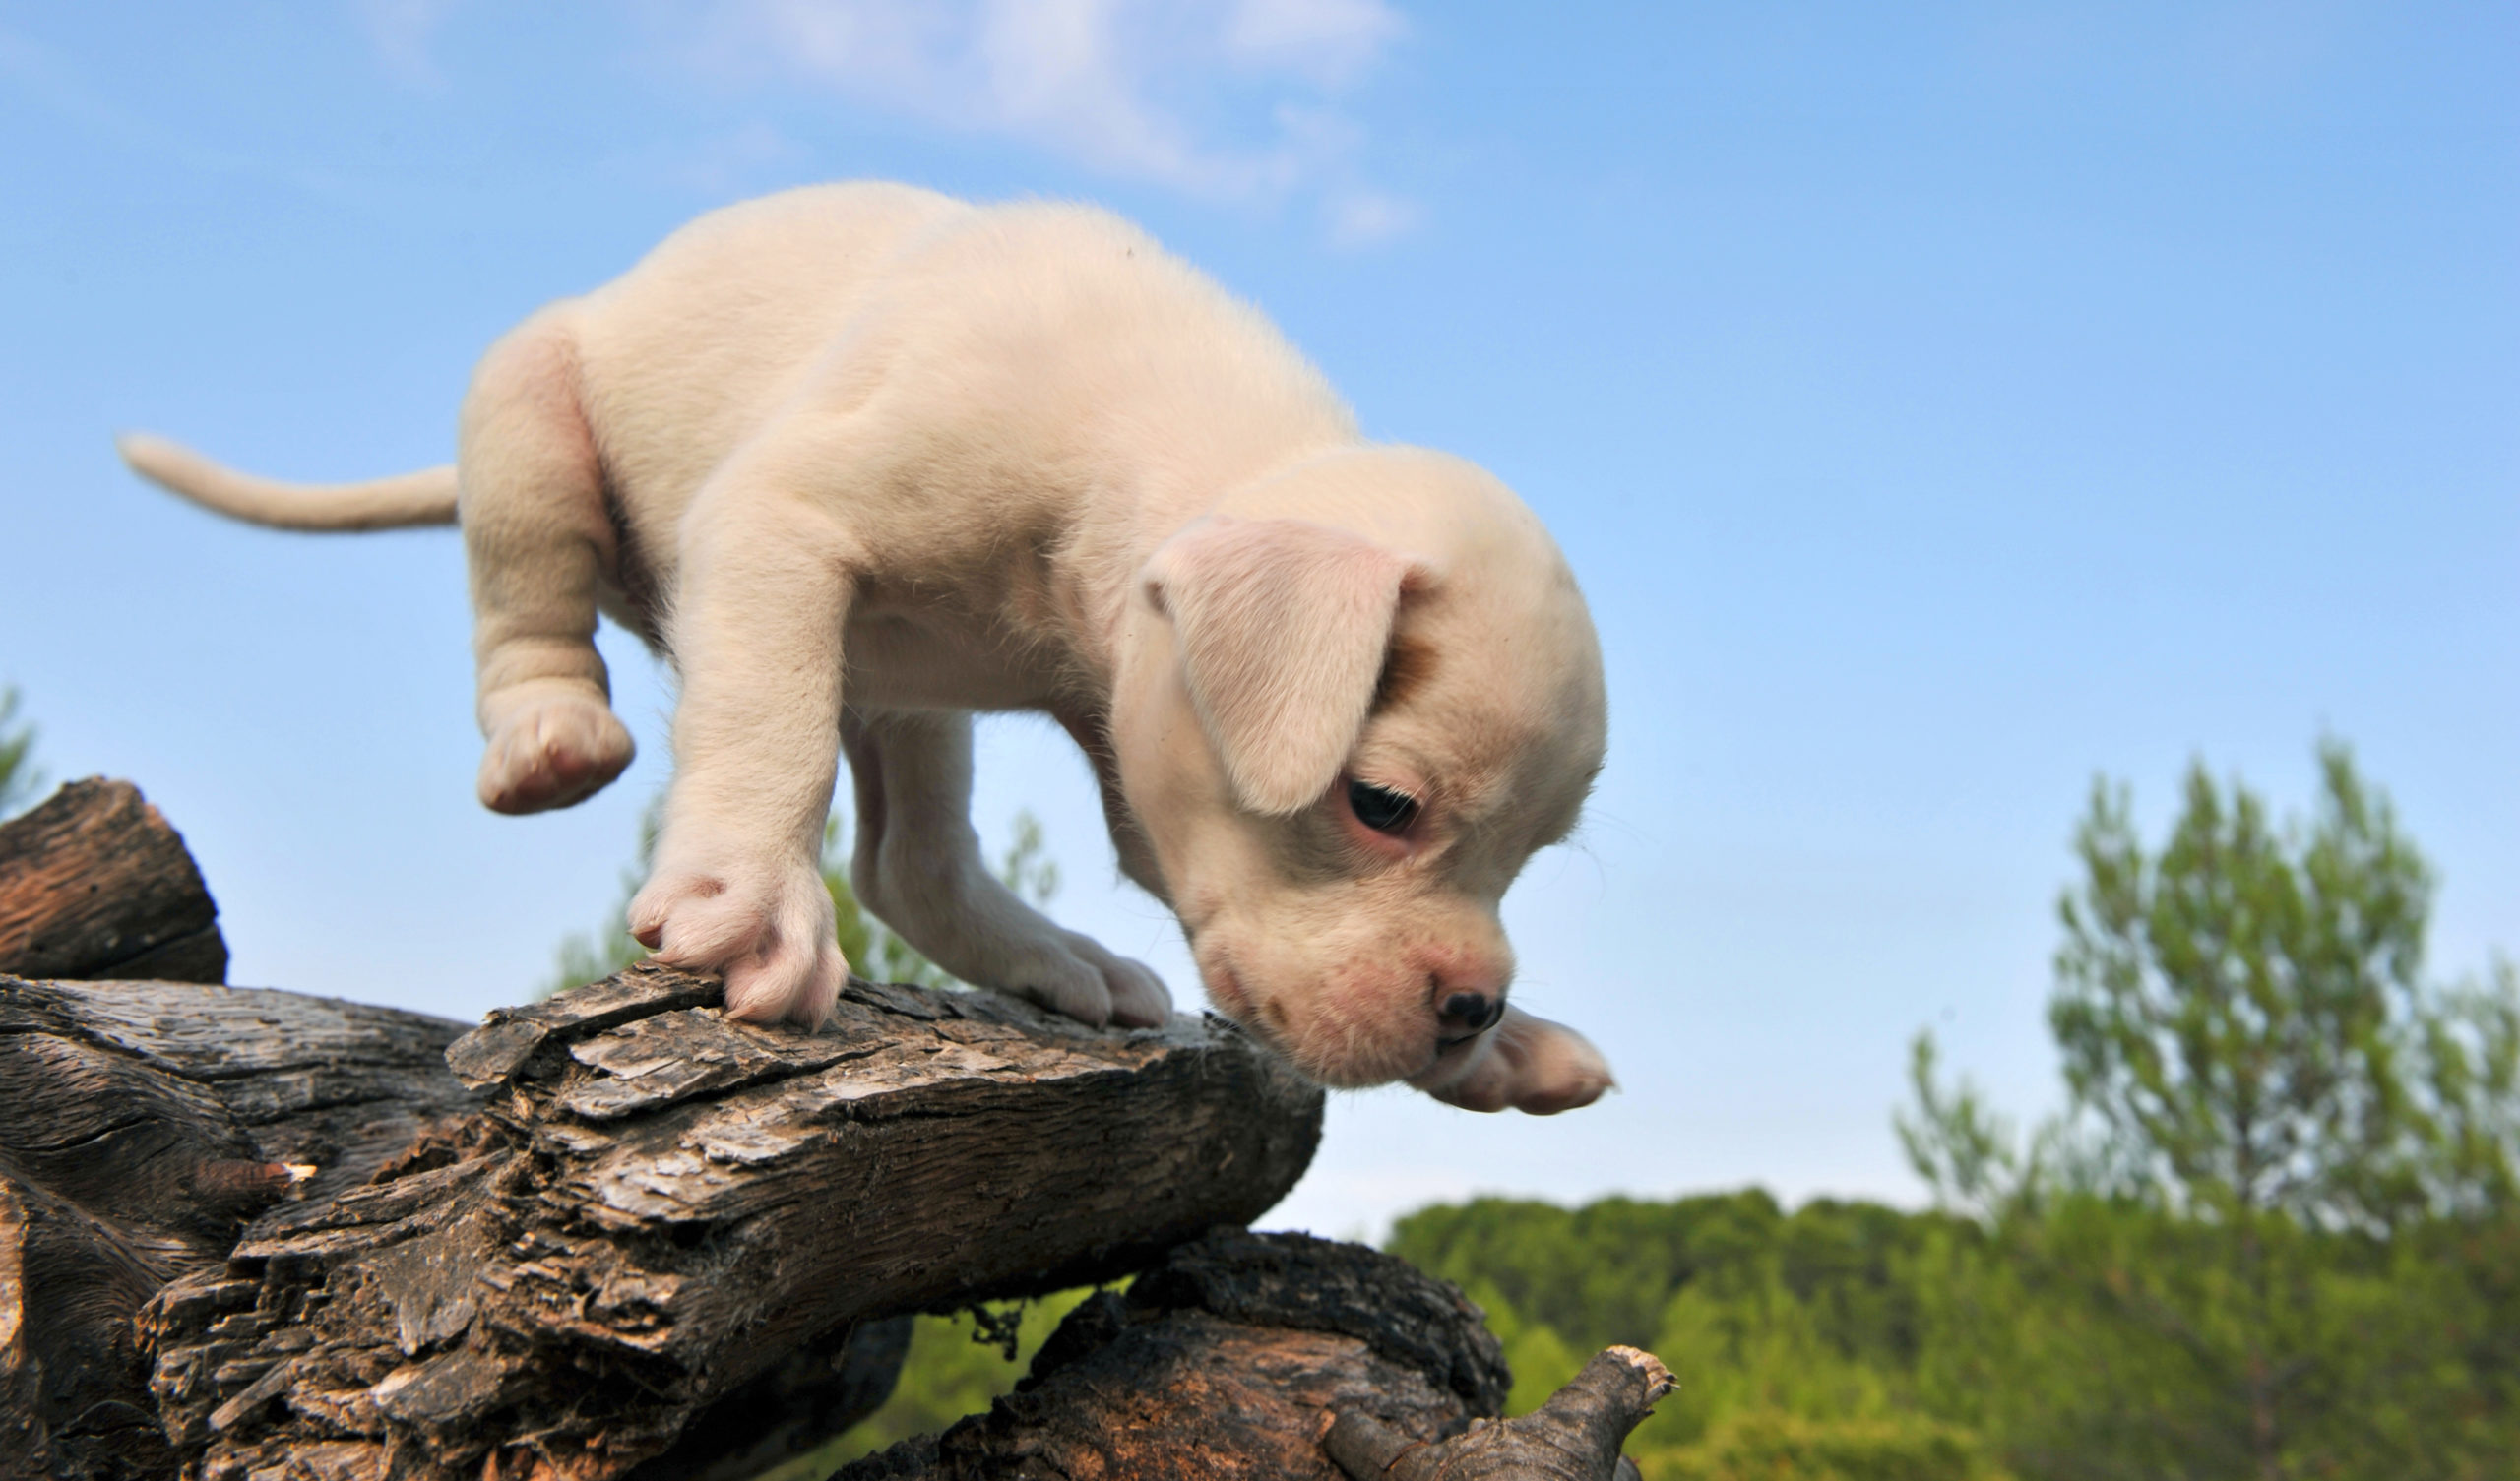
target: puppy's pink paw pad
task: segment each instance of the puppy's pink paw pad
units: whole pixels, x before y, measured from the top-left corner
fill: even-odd
[[[594,793],[617,777],[635,756],[635,745],[626,729],[606,706],[584,696],[558,695],[534,699],[505,713],[487,743],[478,778],[478,793],[485,806],[505,814],[524,814],[569,806]]]

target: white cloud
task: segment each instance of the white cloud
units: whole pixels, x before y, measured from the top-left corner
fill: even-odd
[[[430,39],[457,0],[357,0],[356,8],[379,59],[404,82],[432,90],[444,82],[429,51]]]
[[[1334,194],[1324,202],[1325,223],[1330,240],[1336,245],[1353,248],[1370,247],[1404,234],[1417,225],[1420,215],[1415,203],[1370,189],[1358,188]]]
[[[952,131],[1004,138],[1120,178],[1148,181],[1218,203],[1270,207],[1312,195],[1331,241],[1342,246],[1372,246],[1413,228],[1418,210],[1362,178],[1363,133],[1337,103],[1408,31],[1388,0],[649,0],[635,11],[674,63],[748,84],[779,78]],[[440,86],[430,41],[459,0],[351,0],[381,63],[410,85]],[[675,178],[724,190],[765,168],[792,164],[802,149],[765,123],[657,161]]]
[[[1359,181],[1362,132],[1337,108],[1337,94],[1355,84],[1405,31],[1403,19],[1382,0],[707,0],[697,9],[665,2],[650,10],[681,54],[706,70],[740,79],[783,78],[823,88],[854,103],[1035,147],[1117,177],[1150,181],[1212,201],[1269,206],[1305,192],[1322,195],[1333,238],[1352,245],[1386,239],[1415,221],[1415,208]]]
[[[1371,66],[1385,47],[1405,33],[1402,19],[1379,0],[1241,0],[1233,8],[1224,34],[1234,55],[1247,66],[1287,68],[1328,86],[1344,84]]]

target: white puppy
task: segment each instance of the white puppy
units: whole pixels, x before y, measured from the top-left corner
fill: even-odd
[[[273,484],[145,435],[121,443],[136,470],[218,511],[278,527],[346,529],[460,522],[475,609],[482,801],[511,814],[571,805],[611,781],[632,758],[593,639],[598,608],[668,656],[680,679],[673,777],[652,878],[631,906],[633,932],[664,961],[724,973],[730,1017],[819,1023],[846,975],[815,859],[841,752],[850,760],[857,808],[852,879],[865,904],[947,971],[1094,1022],[1160,1023],[1170,1000],[1152,972],[1035,913],[991,877],[968,820],[972,710],[1046,710],[1092,758],[1123,871],[1177,911],[1214,1003],[1321,1081],[1344,1086],[1407,1080],[1457,1105],[1548,1112],[1591,1102],[1610,1081],[1602,1057],[1575,1032],[1504,1006],[1514,965],[1496,908],[1526,859],[1570,831],[1604,754],[1605,703],[1597,642],[1572,575],[1539,522],[1492,476],[1438,453],[1366,444],[1330,387],[1253,311],[1112,216],[1064,204],[975,207],[910,187],[856,184],[796,190],[702,216],[610,285],[536,313],[485,355],[462,407],[458,465],[342,488]]]

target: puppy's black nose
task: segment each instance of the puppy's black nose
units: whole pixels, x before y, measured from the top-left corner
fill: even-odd
[[[1438,1017],[1445,1028],[1453,1033],[1466,1036],[1484,1031],[1496,1022],[1504,1011],[1504,1000],[1474,991],[1457,991],[1444,997],[1438,1011]]]

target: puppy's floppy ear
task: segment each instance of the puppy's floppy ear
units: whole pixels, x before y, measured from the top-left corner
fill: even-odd
[[[1241,806],[1261,814],[1288,815],[1310,805],[1333,784],[1366,718],[1402,593],[1431,580],[1425,564],[1344,530],[1300,521],[1211,516],[1191,525],[1157,551],[1142,575],[1147,594],[1171,621],[1178,639],[1193,706]]]

